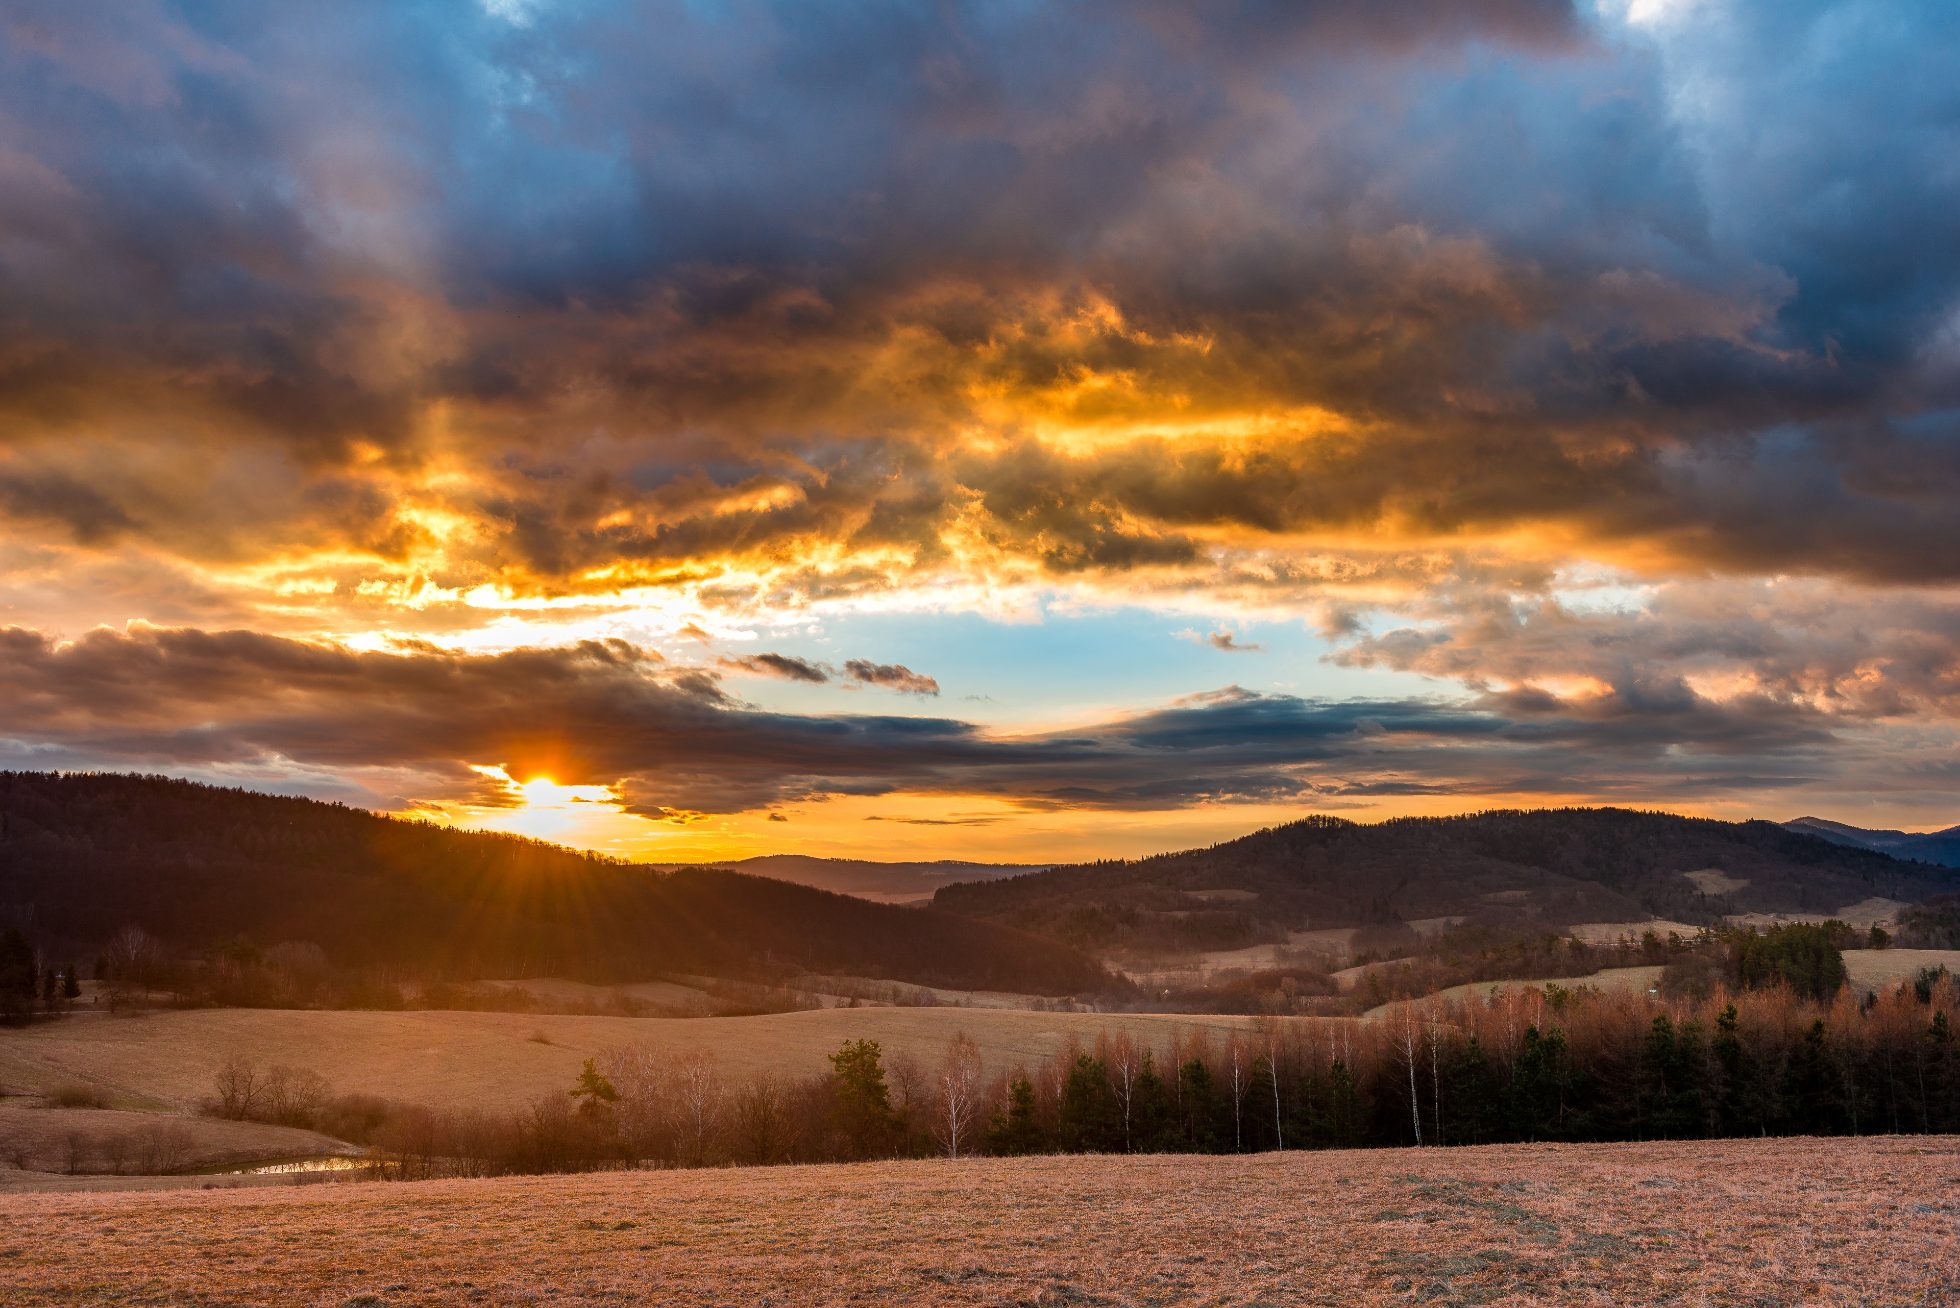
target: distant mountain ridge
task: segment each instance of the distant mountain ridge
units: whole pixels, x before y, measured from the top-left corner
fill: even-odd
[[[1805,816],[1781,824],[1785,829],[1815,836],[1839,844],[1878,851],[1897,857],[1960,868],[1960,826],[1929,833],[1914,833],[1888,829],[1867,829],[1816,817]]]
[[[664,872],[539,842],[383,817],[359,809],[156,777],[0,772],[0,919],[22,922],[43,946],[86,957],[127,924],[140,926],[179,950],[200,950],[241,937],[263,947],[288,940],[316,943],[335,961],[465,977],[559,975],[594,981],[638,980],[669,973],[751,976],[807,972],[876,977],[929,985],[1064,995],[1097,989],[1108,979],[1096,962],[1069,948],[994,924],[925,909],[895,907],[739,872],[700,868]]]
[[[1048,870],[1053,863],[1005,864],[952,859],[928,861],[884,861],[789,854],[760,855],[713,866],[891,903],[925,903],[943,886],[961,881],[982,880]]]
[[[1548,927],[1664,919],[1691,924],[1718,923],[1733,914],[1835,914],[1868,900],[1911,903],[1960,888],[1960,874],[1758,821],[1732,823],[1617,808],[1488,812],[1455,818],[1406,818],[1365,825],[1333,817],[1312,817],[1205,849],[1057,868],[1042,873],[950,886],[935,895],[936,907],[1034,931],[1086,948],[1171,951],[1233,948],[1286,931],[1417,922],[1460,917],[1475,922]]]

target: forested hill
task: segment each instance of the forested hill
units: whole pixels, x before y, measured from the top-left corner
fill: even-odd
[[[1211,847],[1137,860],[1076,865],[1019,877],[949,886],[935,895],[935,907],[1046,934],[1086,947],[1196,948],[1239,941],[1276,930],[1379,924],[1459,916],[1483,923],[1530,922],[1549,926],[1662,918],[1701,925],[1743,912],[1834,913],[1872,897],[1911,902],[1960,888],[1960,871],[1902,860],[1783,829],[1770,822],[1731,823],[1617,809],[1494,811],[1465,817],[1398,819],[1371,825],[1318,816]]]
[[[881,905],[798,885],[720,870],[655,871],[534,841],[386,818],[347,807],[152,777],[0,772],[0,915],[25,926],[44,947],[87,955],[125,925],[139,925],[174,949],[193,951],[240,936],[262,946],[288,941],[313,942],[340,963],[396,965],[454,976],[568,975],[595,980],[631,980],[664,972],[750,977],[800,969],[949,986],[1066,994],[1094,989],[1105,979],[1098,965],[1077,952],[997,925],[934,911]]]

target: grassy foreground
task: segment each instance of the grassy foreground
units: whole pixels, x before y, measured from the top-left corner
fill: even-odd
[[[1260,1304],[1421,1302],[1471,1304],[1949,1304],[1960,1300],[1960,1138],[1932,1137],[1302,1153],[1240,1157],[1065,1157],[330,1186],[285,1190],[0,1196],[0,1281],[7,1304],[779,1304]]]

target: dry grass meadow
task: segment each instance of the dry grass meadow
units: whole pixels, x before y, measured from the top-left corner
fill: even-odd
[[[1044,1062],[1073,1038],[1089,1044],[1101,1033],[1167,1042],[1174,1031],[1226,1033],[1253,1021],[1238,1017],[1043,1013],[1004,1009],[866,1007],[725,1018],[679,1019],[450,1011],[363,1012],[211,1009],[151,1012],[131,1017],[93,1016],[0,1033],[0,1084],[31,1093],[74,1082],[100,1088],[115,1107],[181,1110],[211,1094],[213,1072],[228,1055],[318,1072],[339,1093],[364,1093],[436,1107],[512,1108],[569,1087],[585,1058],[615,1046],[648,1045],[675,1051],[711,1050],[731,1077],[773,1072],[797,1075],[826,1070],[828,1057],[848,1038],[880,1040],[888,1057],[909,1052],[930,1067],[942,1060],[949,1040],[962,1031],[976,1041],[988,1072]]]
[[[0,1298],[10,1305],[138,1304],[477,1305],[1110,1305],[1480,1304],[1933,1305],[1960,1303],[1960,1140],[1878,1138],[1271,1154],[1246,1157],[1066,1157],[318,1186],[302,1189],[0,1196]]]
[[[1882,950],[1850,950],[1842,953],[1849,985],[1859,992],[1883,990],[1910,982],[1925,968],[1945,966],[1953,974],[1960,974],[1960,950],[1894,948]],[[1468,983],[1437,991],[1437,997],[1457,998],[1490,994],[1512,987],[1532,987],[1555,984],[1568,988],[1590,986],[1604,991],[1645,990],[1657,983],[1663,970],[1658,964],[1604,969],[1591,975],[1530,980],[1503,980]],[[1378,1016],[1395,1009],[1395,1004],[1384,1004],[1368,1011],[1368,1016]]]

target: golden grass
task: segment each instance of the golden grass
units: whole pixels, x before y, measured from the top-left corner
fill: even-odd
[[[278,1064],[319,1072],[338,1093],[367,1093],[430,1106],[512,1107],[569,1088],[583,1059],[610,1047],[633,1044],[713,1051],[729,1075],[818,1072],[846,1038],[880,1040],[888,1057],[905,1052],[936,1066],[956,1033],[974,1038],[988,1072],[1046,1061],[1071,1038],[1091,1043],[1100,1032],[1125,1032],[1161,1044],[1177,1029],[1223,1035],[1252,1021],[1237,1017],[1039,1013],[1005,1009],[855,1008],[742,1017],[681,1019],[437,1011],[381,1012],[241,1010],[164,1011],[131,1018],[90,1016],[0,1033],[0,1081],[17,1089],[44,1090],[69,1081],[102,1086],[120,1106],[182,1109],[210,1094],[213,1071],[233,1052],[266,1066]]]
[[[1042,1158],[328,1186],[285,1190],[0,1196],[0,1283],[10,1306],[122,1302],[339,1305],[550,1304],[934,1305],[1377,1304],[1395,1302],[1519,1305],[1954,1303],[1960,1288],[1960,1139],[1930,1137],[1273,1154],[1241,1158]]]
[[[1887,989],[1913,980],[1923,968],[1941,966],[1960,976],[1960,950],[1888,949],[1884,950],[1851,950],[1843,952],[1848,984],[1860,992]],[[1604,969],[1588,976],[1473,982],[1444,989],[1432,997],[1458,998],[1473,995],[1487,995],[1509,987],[1538,987],[1555,984],[1568,988],[1588,986],[1607,992],[1645,990],[1657,984],[1663,969],[1656,964]],[[1377,1017],[1396,1007],[1392,1003],[1370,1009],[1364,1016]]]
[[[1533,988],[1556,985],[1570,989],[1589,986],[1608,993],[1630,990],[1644,991],[1656,984],[1663,969],[1658,964],[1604,969],[1592,975],[1524,980],[1504,980],[1473,982],[1446,988],[1428,997],[1453,999],[1474,996],[1486,996],[1508,988],[1520,987]],[[1363,1016],[1378,1017],[1396,1008],[1397,1004],[1387,1003],[1368,1010]]]
[[[1960,975],[1960,950],[1915,949],[1850,950],[1843,954],[1848,980],[1853,986],[1868,990],[1885,988],[1912,981],[1923,968],[1944,966],[1954,975]]]

